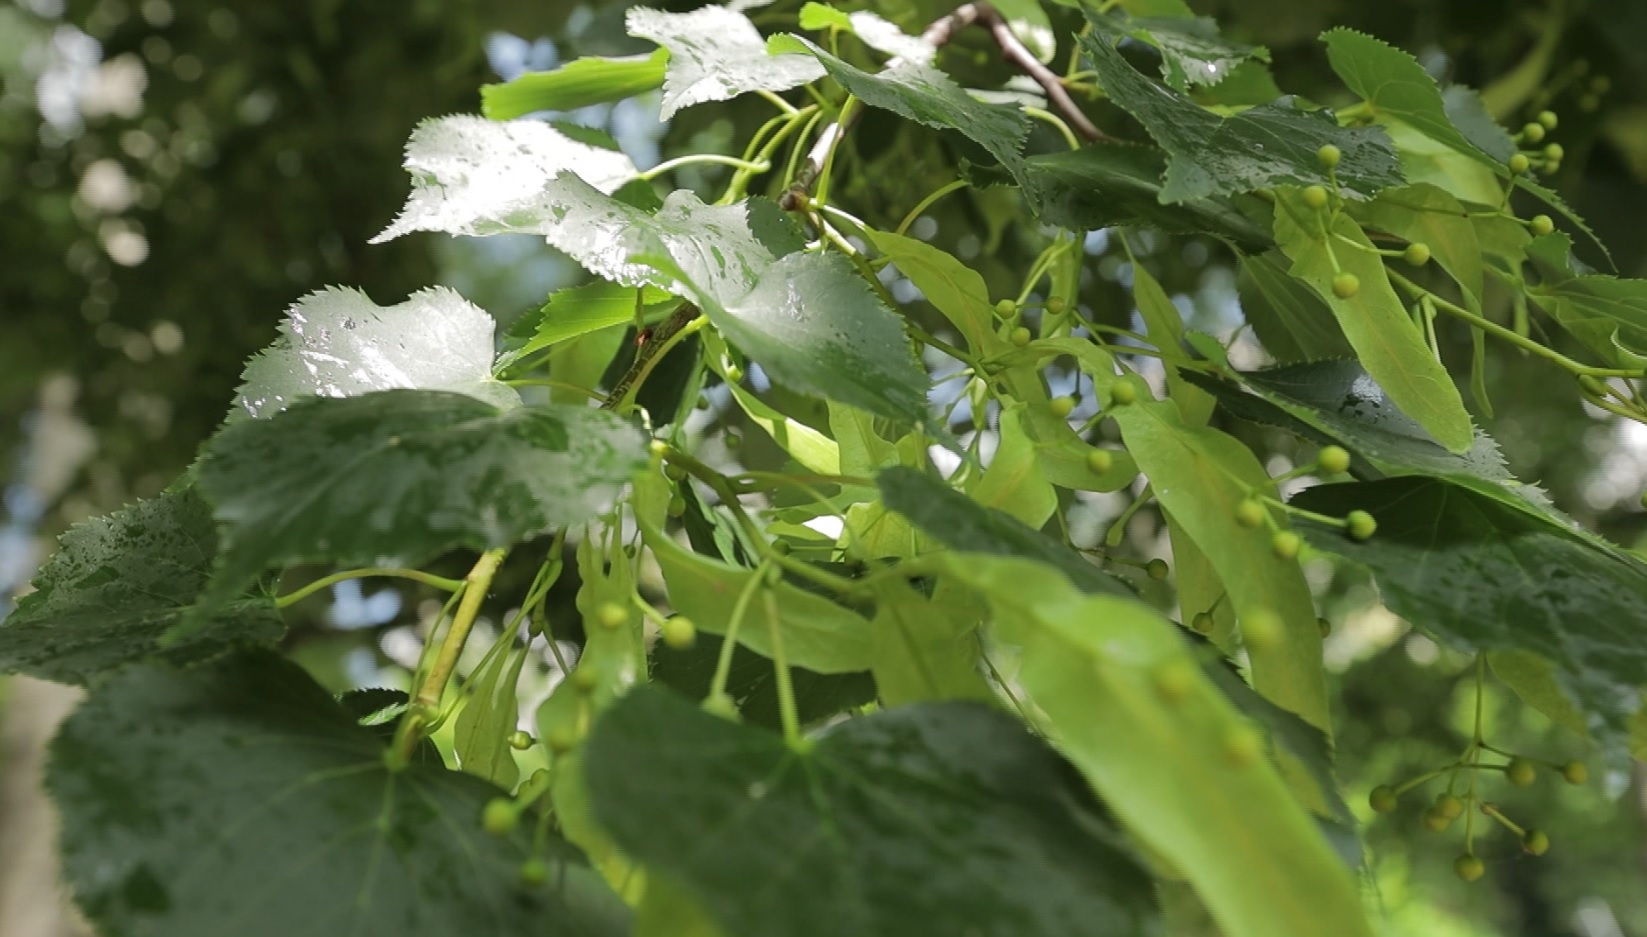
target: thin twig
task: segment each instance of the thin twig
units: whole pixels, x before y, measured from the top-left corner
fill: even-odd
[[[1041,85],[1049,100],[1081,136],[1090,141],[1108,141],[1112,139],[1092,124],[1070,96],[1059,77],[1038,60],[1016,36],[1002,15],[989,3],[979,2],[971,5],[977,9],[976,16],[990,31],[1005,57]]]

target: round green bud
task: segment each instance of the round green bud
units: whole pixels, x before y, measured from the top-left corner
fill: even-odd
[[[571,673],[569,678],[574,688],[585,693],[592,691],[597,687],[599,680],[599,675],[592,666],[579,666]]]
[[[1509,158],[1507,165],[1510,171],[1515,174],[1525,173],[1530,167],[1531,162],[1529,157],[1523,153],[1516,153]]]
[[[1550,841],[1548,835],[1541,830],[1529,829],[1523,837],[1522,844],[1525,851],[1534,856],[1543,856],[1550,847]]]
[[[1561,168],[1561,164],[1559,161],[1547,160],[1539,167],[1539,174],[1546,176],[1552,176],[1559,172]]]
[[[1453,819],[1432,808],[1424,813],[1422,820],[1423,824],[1428,831],[1439,833],[1444,832],[1451,826]]]
[[[728,695],[723,692],[719,692],[705,698],[700,706],[704,711],[731,721],[740,721],[740,714],[736,702]]]
[[[1152,580],[1163,581],[1167,578],[1170,572],[1169,565],[1162,559],[1156,558],[1150,560],[1145,567],[1146,573]]]
[[[1465,808],[1464,802],[1454,794],[1444,791],[1437,796],[1432,809],[1438,813],[1450,819],[1456,819],[1463,815]]]
[[[1279,618],[1272,612],[1261,610],[1252,613],[1244,618],[1241,623],[1242,636],[1247,646],[1254,650],[1264,650],[1275,647],[1281,638],[1282,624]]]
[[[679,495],[675,495],[670,498],[666,506],[666,511],[669,517],[680,518],[685,512],[687,506],[684,497]]]
[[[788,540],[776,539],[771,542],[771,548],[774,553],[778,555],[787,556],[793,549],[792,545]],[[772,573],[777,573],[777,567],[771,567]],[[774,579],[773,583],[775,586],[776,582]]]
[[[1386,814],[1394,812],[1398,805],[1398,795],[1393,787],[1389,785],[1378,785],[1372,789],[1369,795],[1368,802],[1371,809],[1378,813]]]
[[[531,735],[523,730],[517,730],[510,735],[508,740],[511,748],[518,751],[523,751],[528,749],[533,745],[535,741]]]
[[[1355,296],[1359,292],[1360,284],[1358,277],[1354,274],[1349,272],[1341,272],[1335,276],[1332,282],[1332,291],[1338,298],[1347,300]]]
[[[1548,235],[1554,231],[1554,223],[1550,216],[1544,214],[1540,214],[1533,217],[1528,224],[1529,230],[1536,236]]]
[[[1262,753],[1263,739],[1259,732],[1250,725],[1242,725],[1232,730],[1224,739],[1223,745],[1225,758],[1234,766],[1241,767],[1253,763]]]
[[[1044,302],[1045,312],[1055,315],[1063,314],[1067,307],[1067,302],[1061,297],[1054,296],[1049,298]]]
[[[1346,517],[1348,532],[1352,539],[1359,541],[1364,541],[1370,539],[1376,531],[1377,526],[1376,521],[1371,514],[1363,510],[1352,510]]]
[[[1317,185],[1310,185],[1303,190],[1302,197],[1308,207],[1318,210],[1325,208],[1329,201],[1329,194],[1323,186]]]
[[[575,726],[569,725],[559,725],[551,729],[545,739],[547,746],[554,755],[563,755],[575,748],[581,740],[581,735]]]
[[[543,858],[534,856],[524,861],[521,866],[519,872],[522,883],[531,886],[540,886],[546,882],[550,874],[550,868],[548,864]]]
[[[513,832],[518,824],[518,813],[513,802],[507,798],[498,797],[488,801],[483,808],[482,823],[484,831],[497,836],[505,836]]]
[[[994,307],[994,311],[997,316],[1003,319],[1009,319],[1017,313],[1017,304],[1011,300],[1003,299],[997,302]]]
[[[1196,632],[1204,635],[1209,634],[1215,628],[1215,620],[1213,615],[1207,612],[1200,612],[1193,616],[1191,623],[1191,628]]]
[[[1564,149],[1560,143],[1552,142],[1544,147],[1543,152],[1546,159],[1550,161],[1559,162],[1564,159]]]
[[[1527,142],[1536,144],[1543,140],[1546,133],[1546,129],[1542,124],[1535,122],[1530,122],[1523,127],[1520,133],[1521,139]]]
[[[1112,387],[1110,394],[1111,403],[1116,406],[1124,406],[1135,402],[1137,398],[1137,389],[1128,381],[1124,379],[1116,382]]]
[[[1601,381],[1590,374],[1582,374],[1577,378],[1581,388],[1587,395],[1597,397],[1604,397],[1608,395],[1608,387]]]
[[[1469,854],[1465,854],[1458,857],[1455,861],[1454,866],[1455,874],[1462,880],[1466,882],[1474,882],[1480,879],[1485,873],[1485,865],[1479,857]]]
[[[627,623],[629,619],[628,610],[622,605],[616,602],[606,601],[597,606],[595,618],[600,626],[607,629],[617,629]]]
[[[677,650],[684,650],[692,647],[695,642],[696,632],[695,624],[688,618],[682,615],[675,615],[661,624],[660,629],[660,636],[666,645]]]
[[[1560,770],[1563,777],[1570,785],[1583,785],[1588,780],[1588,770],[1586,764],[1582,761],[1575,760],[1564,763]]]
[[[664,473],[669,480],[676,482],[683,480],[686,476],[686,471],[678,465],[672,463],[665,466]]]
[[[1592,113],[1599,109],[1600,103],[1600,99],[1598,95],[1593,93],[1586,93],[1579,98],[1578,105],[1581,112],[1588,113]]]
[[[1255,499],[1249,499],[1242,500],[1238,505],[1236,511],[1236,521],[1242,526],[1248,528],[1257,528],[1264,523],[1267,513],[1262,503]]]
[[[1325,168],[1329,170],[1335,169],[1341,161],[1342,152],[1336,145],[1326,144],[1318,149],[1317,156],[1319,163]]]
[[[1072,397],[1065,396],[1051,399],[1049,408],[1053,415],[1061,419],[1068,417],[1075,407],[1075,401]]]
[[[1194,664],[1182,658],[1177,658],[1164,664],[1155,671],[1154,678],[1156,690],[1166,702],[1175,703],[1187,697],[1194,687],[1196,675]]]
[[[1324,638],[1328,637],[1332,631],[1332,625],[1329,619],[1322,617],[1318,617],[1317,622],[1321,637]]]
[[[710,409],[711,403],[707,397],[700,396],[695,402],[694,406],[696,410],[703,411]]]
[[[1420,242],[1409,244],[1403,254],[1403,259],[1408,263],[1415,266],[1424,266],[1429,262],[1432,256],[1431,250],[1427,244]]]
[[[743,379],[744,373],[742,367],[735,363],[729,363],[725,369],[724,375],[726,382],[734,384],[739,383]]]
[[[1103,474],[1111,469],[1114,461],[1113,457],[1109,451],[1101,448],[1093,448],[1086,454],[1086,463],[1089,470],[1095,474]]]
[[[1030,343],[1033,337],[1031,331],[1026,327],[1020,326],[1012,330],[1009,336],[1009,340],[1016,346],[1023,347]]]
[[[1277,531],[1272,538],[1272,551],[1277,558],[1284,560],[1291,560],[1297,557],[1301,548],[1302,540],[1298,534],[1292,531]]]
[[[729,450],[736,450],[740,448],[743,442],[743,437],[738,433],[729,430],[724,434],[723,441],[724,446]]]
[[[1536,781],[1537,773],[1535,765],[1529,760],[1519,757],[1515,757],[1505,766],[1505,777],[1513,785],[1523,787],[1531,785]]]
[[[1318,454],[1317,462],[1321,471],[1332,474],[1341,473],[1348,470],[1351,460],[1350,454],[1342,447],[1335,445],[1329,445],[1322,448]]]
[[[1547,110],[1543,110],[1537,116],[1537,121],[1548,130],[1553,130],[1557,128],[1558,124],[1558,117],[1554,112]]]

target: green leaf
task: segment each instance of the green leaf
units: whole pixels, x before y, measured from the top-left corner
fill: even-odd
[[[1064,544],[1050,538],[1004,512],[984,507],[941,481],[909,467],[892,467],[879,472],[877,483],[886,507],[908,518],[915,525],[950,549],[975,553],[1028,558],[1056,569],[1084,592],[1132,595],[1130,588],[1091,563]]]
[[[553,932],[592,937],[627,934],[629,913],[568,844],[552,833],[546,839],[550,884],[533,888],[520,884],[519,865],[532,854],[530,826],[508,837],[492,837],[480,829],[482,807],[501,791],[467,775],[420,764],[392,773],[384,765],[384,746],[295,665],[260,652],[185,670],[146,663],[97,687],[53,741],[47,784],[63,817],[64,872],[80,907],[103,933],[140,937],[288,937],[293,934],[352,934],[361,937],[432,937],[479,930],[491,933]]]
[[[1529,297],[1601,359],[1607,367],[1640,368],[1647,366],[1647,280],[1618,278],[1602,275],[1575,276],[1569,258],[1572,242],[1565,234],[1555,233],[1536,238],[1527,246],[1527,256],[1541,276],[1541,282],[1528,288]]]
[[[1369,197],[1380,189],[1403,181],[1394,149],[1381,128],[1341,128],[1329,112],[1304,110],[1286,99],[1223,118],[1204,109],[1180,93],[1158,85],[1135,70],[1112,45],[1113,27],[1110,19],[1087,12],[1095,30],[1081,37],[1081,46],[1098,71],[1103,86],[1112,101],[1136,117],[1168,154],[1166,184],[1159,197],[1163,203],[1177,203],[1205,197],[1247,192],[1279,185],[1330,184],[1315,154],[1325,144],[1337,145],[1343,154],[1335,176],[1342,190],[1356,197]]]
[[[1059,505],[1056,493],[1044,477],[1037,454],[1023,427],[1024,404],[1014,402],[1003,405],[999,415],[997,446],[986,470],[967,486],[967,493],[972,499],[988,508],[1002,511],[1030,527],[1037,528],[1046,523]]]
[[[607,507],[621,486],[646,462],[641,435],[612,413],[576,406],[523,407],[504,412],[469,396],[437,391],[392,390],[343,399],[319,398],[301,401],[271,419],[230,423],[206,444],[198,482],[222,527],[222,555],[213,594],[227,595],[267,568],[296,561],[327,561],[354,566],[388,565],[415,566],[459,546],[476,551],[505,546],[590,517]]]
[[[470,677],[462,691],[462,706],[455,721],[453,748],[464,771],[491,782],[506,790],[512,790],[520,777],[509,738],[518,723],[519,715],[516,688],[529,650],[525,647],[514,649],[515,633],[502,635],[481,665]]]
[[[654,41],[669,50],[660,118],[668,121],[680,108],[711,101],[725,101],[751,91],[781,92],[823,78],[824,72],[818,63],[801,54],[769,54],[764,40],[748,17],[727,7],[707,6],[688,13],[669,13],[641,7],[630,9],[625,17],[629,34]]]
[[[615,191],[638,174],[632,162],[622,153],[576,140],[546,123],[529,120],[500,123],[465,115],[431,119],[418,124],[407,144],[404,166],[413,177],[415,185],[399,217],[370,243],[381,243],[414,231],[438,231],[451,234],[482,235],[517,231],[522,220],[545,212],[546,186],[558,176],[574,176],[603,193]]]
[[[1371,935],[1355,881],[1265,753],[1266,744],[1199,666],[1177,627],[1134,599],[1079,593],[1049,567],[1022,559],[945,553],[946,574],[988,600],[995,638],[1021,647],[1021,663],[1013,682],[1042,716],[1040,724],[1136,838],[1192,883],[1228,937],[1275,937],[1281,935]]]
[[[1075,150],[1031,156],[1020,173],[1021,184],[1035,216],[1043,222],[1073,230],[1089,230],[1116,225],[1144,226],[1176,234],[1211,234],[1222,238],[1251,253],[1265,250],[1274,244],[1268,230],[1241,212],[1229,199],[1217,196],[1198,197],[1165,204],[1161,198],[1166,159],[1154,148],[1121,143],[1099,142]]]
[[[1450,85],[1442,91],[1443,103],[1448,121],[1473,146],[1499,163],[1506,163],[1518,148],[1513,138],[1487,111],[1480,94],[1473,89],[1460,85]]]
[[[824,675],[792,665],[789,675],[801,725],[810,725],[873,701],[877,695],[877,684],[867,671]],[[722,637],[700,631],[692,647],[679,651],[660,641],[653,646],[651,661],[651,682],[668,687],[697,702],[708,695],[723,643]],[[740,645],[734,648],[725,691],[738,703],[742,721],[775,730],[781,727],[774,662]]]
[[[980,101],[966,92],[942,71],[912,59],[897,58],[879,73],[865,72],[796,36],[778,35],[771,41],[773,48],[811,52],[839,84],[866,105],[891,112],[928,127],[958,131],[985,149],[1016,176],[1022,166],[1021,145],[1029,130],[1029,120],[1019,109]]]
[[[871,231],[866,233],[876,249],[919,289],[929,303],[957,329],[973,353],[982,355],[1005,349],[1008,344],[995,333],[997,325],[987,286],[978,272],[955,257],[923,241],[887,232]]]
[[[1308,284],[1330,306],[1364,367],[1397,405],[1451,451],[1466,451],[1473,443],[1473,425],[1450,375],[1435,357],[1390,284],[1383,262],[1358,224],[1342,211],[1332,216],[1330,232],[1323,226],[1324,215],[1306,205],[1298,189],[1283,189],[1276,192],[1275,234],[1283,252],[1293,261],[1291,274]],[[1359,290],[1348,299],[1340,298],[1334,293],[1334,278],[1342,271],[1359,279]]]
[[[1584,220],[1555,191],[1535,182],[1523,175],[1515,177],[1516,186],[1537,198],[1583,234],[1589,246],[1593,248],[1608,268],[1616,270],[1616,266],[1608,249]]]
[[[437,287],[416,292],[404,303],[380,308],[359,290],[331,288],[307,295],[291,307],[280,327],[281,337],[247,363],[236,399],[236,412],[256,417],[269,417],[299,399],[315,396],[344,397],[395,388],[451,391],[466,394],[505,409],[521,405],[517,392],[492,378],[495,323],[487,313],[447,288]]]
[[[650,54],[610,58],[587,56],[573,60],[553,71],[529,72],[501,84],[488,84],[481,87],[482,114],[495,121],[509,120],[544,111],[571,111],[597,104],[619,101],[656,89],[664,83],[669,52],[661,47]]]
[[[1237,284],[1241,296],[1243,312],[1265,348],[1274,358],[1285,363],[1352,356],[1353,352],[1332,311],[1315,291],[1288,273],[1289,264],[1280,252],[1272,251],[1261,255],[1243,257]]]
[[[634,288],[599,280],[553,292],[537,315],[537,321],[528,339],[521,347],[501,357],[493,370],[500,372],[535,353],[573,338],[606,328],[631,324],[639,319],[649,322],[674,310],[680,304],[665,293],[650,286],[638,291]]]
[[[1148,270],[1132,259],[1133,301],[1146,325],[1147,337],[1166,356],[1180,355],[1185,333],[1182,314]],[[1188,383],[1174,367],[1166,367],[1166,379],[1169,396],[1178,406],[1185,422],[1190,425],[1206,424],[1215,403],[1205,391]]]
[[[1504,175],[1503,163],[1479,149],[1454,126],[1449,116],[1439,87],[1413,56],[1374,37],[1346,28],[1335,28],[1323,34],[1332,68],[1351,90],[1366,101],[1375,120],[1388,119],[1399,120],[1461,153],[1493,167]]]
[[[929,597],[898,578],[877,587],[876,614],[872,625],[875,639],[873,672],[878,698],[883,706],[892,707],[918,702],[969,699],[994,703],[995,694],[983,676],[982,611],[968,591],[947,581],[937,584]]]
[[[724,305],[707,295],[696,297],[724,337],[765,368],[774,381],[798,392],[821,396],[907,422],[919,422],[925,417],[928,377],[911,352],[899,318],[881,302],[847,259],[837,253],[804,252],[782,256],[759,276],[751,291]]]
[[[729,382],[726,386],[730,389],[734,399],[752,423],[764,429],[777,446],[810,471],[826,475],[837,475],[841,473],[839,448],[836,442],[823,433],[780,412],[737,384]]]
[[[1434,258],[1464,290],[1467,304],[1479,310],[1484,283],[1484,264],[1475,226],[1464,205],[1447,192],[1425,183],[1396,189],[1386,189],[1370,202],[1345,204],[1345,210],[1363,226],[1378,229],[1408,241],[1425,243],[1431,250]]]
[[[106,673],[156,656],[181,665],[212,658],[238,646],[274,644],[286,629],[268,596],[238,596],[207,613],[204,626],[185,639],[162,650],[157,641],[193,613],[207,587],[218,550],[218,537],[209,506],[192,485],[178,485],[153,499],[141,501],[109,516],[83,521],[70,529],[33,581],[34,591],[22,597],[10,615],[0,622],[0,672],[21,673],[61,683],[85,685]]]
[[[1194,86],[1218,85],[1242,63],[1249,60],[1269,61],[1268,49],[1227,41],[1220,34],[1216,21],[1207,17],[1183,18],[1144,17],[1127,20],[1120,26],[1125,35],[1155,48],[1160,54],[1162,75],[1167,85],[1180,92],[1187,92]]]
[[[801,751],[774,735],[719,719],[669,695],[641,689],[626,698],[599,721],[586,749],[586,774],[598,817],[625,851],[690,894],[729,937],[950,934],[990,937],[1073,937],[1154,932],[1154,911],[1149,878],[1116,839],[1097,806],[1067,785],[1067,764],[1005,714],[973,703],[941,703],[899,708],[844,722]]]
[[[1553,664],[1560,685],[1587,716],[1598,737],[1621,740],[1640,705],[1639,687],[1647,686],[1647,637],[1637,625],[1647,616],[1647,565],[1575,530],[1442,478],[1408,477],[1367,483],[1320,486],[1297,495],[1294,505],[1332,517],[1356,509],[1369,511],[1377,521],[1377,533],[1365,542],[1355,542],[1336,528],[1309,524],[1304,530],[1312,544],[1372,571],[1384,602],[1395,612],[1451,647],[1473,652],[1516,650],[1534,653]]]
[[[765,572],[738,566],[689,551],[644,518],[640,524],[646,542],[659,566],[668,589],[669,602],[677,611],[688,616],[701,631],[722,636],[728,631],[739,595],[754,589],[737,632],[738,643],[768,658],[772,657],[772,627],[758,592],[769,590],[775,595],[784,651],[789,664],[824,674],[856,673],[870,669],[872,637],[867,619],[825,598],[782,580],[771,586],[753,582]],[[636,485],[661,486],[663,477],[648,475]]]

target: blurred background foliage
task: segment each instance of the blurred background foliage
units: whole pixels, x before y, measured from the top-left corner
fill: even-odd
[[[356,285],[386,305],[431,282],[451,283],[506,324],[583,274],[531,238],[454,242],[428,234],[367,246],[398,210],[408,187],[398,159],[409,130],[423,117],[478,110],[478,85],[585,55],[647,51],[623,33],[623,4],[484,0],[169,2],[165,0],[0,0],[0,610],[66,525],[158,491],[183,469],[226,411],[245,358],[269,342],[287,305],[321,285]],[[1555,184],[1596,229],[1625,275],[1647,276],[1647,7],[1635,0],[1190,0],[1231,38],[1270,46],[1281,88],[1329,105],[1342,95],[1314,38],[1328,26],[1351,25],[1411,51],[1438,77],[1484,89],[1512,129],[1543,108],[1558,112],[1565,158]],[[1390,935],[1647,935],[1646,785],[1638,768],[1613,764],[1582,788],[1546,777],[1502,805],[1509,814],[1549,832],[1556,846],[1543,859],[1525,859],[1507,834],[1483,847],[1493,873],[1472,887],[1451,876],[1457,842],[1422,832],[1418,799],[1368,827],[1370,881]],[[1314,563],[1308,570],[1335,627],[1327,652],[1339,682],[1341,773],[1353,801],[1375,784],[1415,775],[1454,756],[1467,738],[1474,667],[1381,611],[1365,583]],[[1638,496],[1647,480],[1647,429],[1588,408],[1557,371],[1493,345],[1486,374],[1496,418],[1479,415],[1519,477],[1543,484],[1566,511],[1631,547],[1647,532]],[[299,607],[290,650],[333,689],[393,680],[432,613],[426,595],[348,585]],[[874,224],[889,227],[925,195],[951,179],[968,152],[956,141],[871,113],[850,139],[837,170],[836,200]],[[1015,191],[997,188],[943,199],[913,230],[979,268],[997,296],[1013,295],[1046,236],[1023,216]],[[686,110],[666,127],[646,99],[557,116],[608,130],[643,169],[679,152],[739,148],[770,110],[756,99]],[[1193,327],[1227,337],[1242,324],[1232,254],[1218,242],[1130,233],[1132,249],[1166,287]],[[1109,231],[1089,234],[1081,297],[1086,315],[1133,326],[1127,257]],[[1559,761],[1584,754],[1585,745],[1490,686],[1486,709],[1501,745]],[[940,63],[966,83],[995,88],[1010,76],[983,35],[962,35]],[[1069,501],[1065,513],[1076,540],[1096,541],[1127,504],[1125,493]],[[912,32],[954,8],[952,0],[871,0],[866,4]],[[1234,425],[1281,472],[1291,467],[1291,439]],[[725,431],[744,432],[722,401],[703,420],[710,449],[730,458]],[[707,193],[725,180],[716,166],[677,171],[674,183]],[[752,466],[779,458],[755,431],[735,457]],[[763,27],[788,22],[799,0],[754,10]],[[1164,539],[1146,511],[1129,522],[1140,543]],[[1455,373],[1467,374],[1468,337],[1448,335]],[[1262,352],[1242,337],[1237,361],[1259,364]],[[1126,137],[1140,132],[1114,116],[1105,128]],[[803,419],[805,402],[777,400]]]

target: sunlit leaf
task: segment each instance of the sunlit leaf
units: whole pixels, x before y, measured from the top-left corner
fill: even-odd
[[[650,54],[610,58],[587,56],[575,59],[552,71],[528,72],[503,83],[482,85],[481,90],[482,113],[491,120],[508,120],[543,111],[570,111],[593,105],[627,99],[663,86],[669,53],[661,48]]]
[[[711,101],[723,101],[751,91],[781,92],[824,77],[822,66],[805,55],[768,53],[764,40],[745,14],[720,6],[706,6],[687,13],[671,13],[640,7],[628,10],[626,21],[629,34],[654,41],[670,51],[665,77],[661,118],[668,121],[680,108]]]

